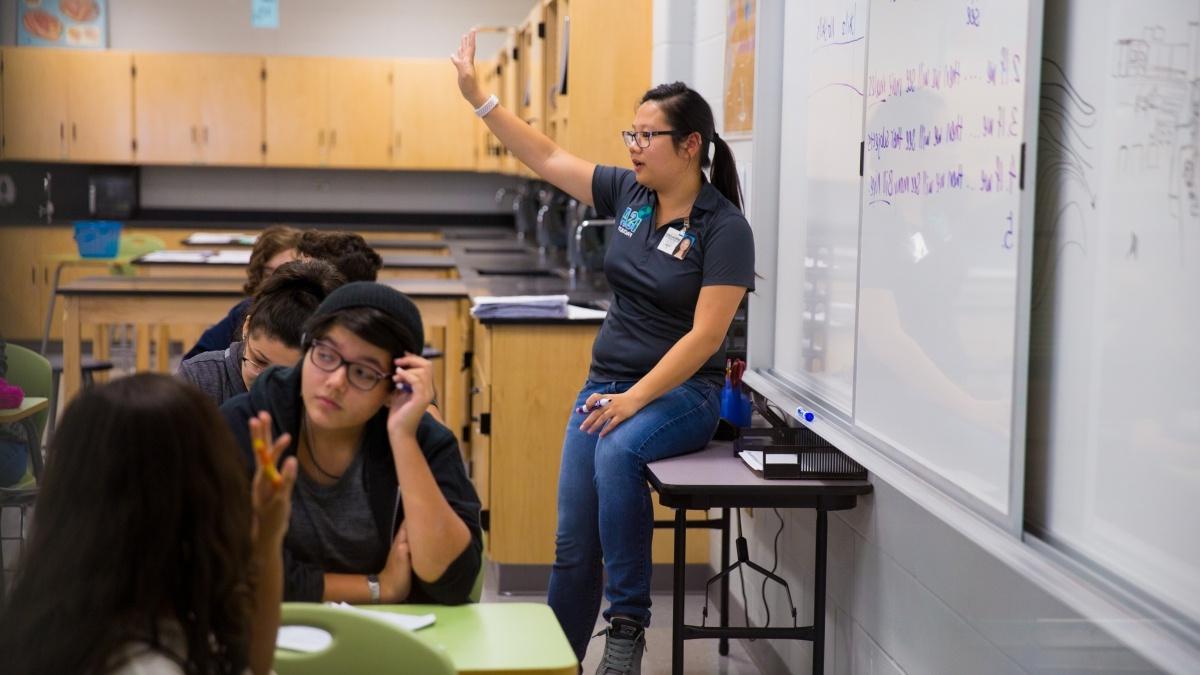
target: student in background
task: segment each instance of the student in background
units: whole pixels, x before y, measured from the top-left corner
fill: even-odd
[[[246,271],[247,280],[243,287],[244,294],[252,297],[265,278],[269,277],[278,267],[299,257],[296,247],[301,235],[301,230],[277,224],[266,229],[257,236]],[[205,331],[195,346],[184,355],[185,360],[205,352],[225,349],[235,338],[242,324],[244,314],[249,302],[249,297],[233,307],[225,318]]]
[[[378,283],[355,282],[333,290],[306,324],[302,360],[292,368],[270,368],[256,380],[248,393],[229,399],[221,409],[250,466],[251,441],[246,423],[265,410],[274,421],[272,431],[291,438],[284,456],[298,458],[300,470],[284,552],[286,600],[306,601],[466,603],[481,565],[480,502],[466,474],[455,436],[425,411],[433,396],[431,363],[420,356],[424,328],[416,305],[399,291]]]
[[[300,259],[317,259],[325,261],[334,266],[346,281],[375,281],[383,260],[360,235],[348,232],[307,230],[302,232],[287,228],[296,234],[291,241],[287,260]],[[246,298],[233,307],[226,318],[206,331],[198,343],[184,358],[190,358],[202,352],[224,350],[238,337],[237,329],[241,324],[252,299]],[[247,273],[258,285],[276,269],[278,265],[274,267],[264,266],[258,274],[248,268]],[[251,264],[253,268],[255,259],[252,253]]]
[[[710,440],[719,418],[719,392],[724,380],[724,339],[739,304],[754,282],[754,251],[751,230],[741,211],[740,189],[731,151],[715,132],[711,108],[700,95],[682,83],[660,85],[645,93],[634,115],[632,129],[622,132],[634,170],[597,165],[566,152],[480,89],[474,68],[475,36],[469,33],[451,59],[457,70],[459,88],[492,132],[519,159],[546,180],[596,209],[601,217],[618,217],[617,231],[608,245],[603,268],[616,297],[594,344],[590,372],[567,425],[559,482],[556,555],[547,598],[581,662],[599,610],[602,587],[608,600],[605,652],[598,673],[638,673],[650,611],[652,512],[644,470],[648,462],[700,449]],[[711,183],[702,171],[711,167]]]
[[[29,455],[25,435],[11,425],[0,425],[0,487],[8,487],[14,485],[26,475]],[[7,371],[6,343],[0,335],[0,408],[18,407],[23,394],[15,385],[7,383]],[[17,406],[11,405],[5,399],[11,397],[16,401]]]
[[[335,266],[348,282],[363,281],[376,281],[378,273],[382,266],[382,257],[370,247],[362,236],[352,232],[307,230],[301,236],[297,243],[297,251],[302,257],[324,260]]]
[[[6,673],[253,673],[261,675],[271,672],[282,594],[282,541],[287,527],[296,462],[285,461],[278,486],[260,466],[248,481],[233,440],[213,404],[192,386],[166,375],[140,374],[84,391],[68,406],[53,438],[29,538],[8,603],[0,613],[0,652]],[[286,438],[269,450],[278,459]]]
[[[344,283],[342,275],[329,263],[319,260],[296,260],[282,265],[260,285],[243,323],[241,339],[223,350],[202,353],[181,363],[179,375],[196,386],[218,405],[238,394],[246,392],[256,377],[270,365],[292,366],[299,361],[303,324],[332,290]]]

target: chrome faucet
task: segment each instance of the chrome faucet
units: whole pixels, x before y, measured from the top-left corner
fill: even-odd
[[[608,218],[606,219],[582,219],[574,229],[573,243],[569,263],[569,278],[573,285],[579,274],[584,268],[582,241],[584,230],[589,227],[607,227],[615,225],[615,219]],[[579,206],[581,211],[589,207],[585,205]]]
[[[47,224],[51,224],[55,208],[52,199],[52,176],[50,172],[46,172],[43,181],[43,185],[46,201],[44,205],[39,206],[38,213],[39,218],[44,217]]]

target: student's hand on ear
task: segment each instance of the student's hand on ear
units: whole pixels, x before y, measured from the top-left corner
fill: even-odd
[[[402,357],[394,360],[393,383],[398,387],[406,385],[413,391],[407,393],[397,388],[391,395],[387,425],[389,435],[402,434],[414,437],[422,417],[435,396],[432,362],[420,356],[409,353]]]
[[[402,523],[392,544],[385,567],[378,575],[381,589],[381,601],[390,604],[400,603],[406,600],[411,590],[412,580],[412,565],[406,525]]]
[[[457,70],[459,90],[462,94],[473,106],[478,107],[484,100],[478,84],[474,63],[476,51],[476,33],[474,29],[462,36],[458,50],[450,59]]]
[[[599,431],[602,438],[612,432],[624,421],[634,416],[645,404],[636,395],[627,392],[614,394],[593,394],[586,400],[586,407],[593,408],[602,397],[611,400],[606,406],[593,410],[580,426],[581,430],[589,434]]]
[[[249,421],[249,430],[255,458],[256,468],[252,483],[252,503],[255,520],[253,528],[255,542],[267,546],[280,547],[287,529],[290,515],[292,491],[297,473],[297,463],[295,457],[289,457],[278,472],[274,469],[283,453],[290,444],[292,438],[286,433],[277,439],[273,439],[270,413],[263,411]]]

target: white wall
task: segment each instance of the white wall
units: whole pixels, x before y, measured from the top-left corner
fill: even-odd
[[[1034,574],[1021,561],[1023,545],[981,521],[937,517],[909,482],[885,480],[873,472],[874,494],[862,500],[856,510],[829,515],[826,668],[829,673],[893,674],[897,673],[1154,672],[1150,662],[1112,637],[1108,630],[1123,631],[1117,611],[1106,617],[1102,607],[1083,617],[1078,604],[1060,599],[1071,591],[1049,592],[1055,584],[1078,587],[1063,576]],[[759,292],[751,298],[750,360],[771,359],[773,296],[773,263],[779,199],[778,161],[787,148],[779,148],[780,80],[784,11],[804,11],[801,1],[759,0],[759,16],[754,139],[731,142],[740,167],[753,167],[750,219],[758,252]],[[684,79],[704,95],[720,117],[723,72],[725,0],[655,0],[654,80]],[[811,622],[815,514],[807,510],[781,510],[784,528],[779,551],[779,573],[790,582],[801,623]],[[763,672],[808,673],[811,661],[811,643],[801,641],[759,641],[745,644]],[[772,545],[779,521],[769,508],[742,513],[752,560],[770,567],[773,558]],[[758,625],[764,618],[760,576],[746,577],[751,620]],[[786,595],[768,585],[772,625],[780,625],[786,613]],[[719,542],[713,537],[712,560],[719,561]],[[663,19],[673,22],[669,28],[659,26]]]
[[[377,0],[280,0],[280,28],[259,30],[250,26],[250,0],[207,0],[198,3],[179,0],[109,0],[110,48],[152,51],[311,55],[359,57],[447,58],[447,79],[454,76],[448,57],[457,47],[460,36],[473,25],[517,25],[532,10],[535,0],[443,0],[439,2],[381,2]],[[143,167],[140,195],[146,208],[346,211],[351,210],[409,212],[500,213],[509,211],[493,202],[497,188],[515,183],[511,177],[460,173],[206,168],[202,167]],[[0,0],[0,44],[15,45],[16,0]],[[501,48],[504,37],[498,34],[481,34],[478,53],[489,56]]]

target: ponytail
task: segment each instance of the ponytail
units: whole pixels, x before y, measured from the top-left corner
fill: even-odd
[[[701,138],[700,159],[700,170],[710,169],[710,181],[717,190],[741,211],[743,203],[741,189],[732,152],[727,144],[716,133],[713,113],[709,104],[700,94],[682,82],[674,82],[656,86],[643,95],[641,103],[652,101],[656,102],[674,131],[673,140],[677,148],[681,139],[697,132]],[[713,158],[709,159],[710,144],[713,149]]]
[[[710,172],[710,180],[714,187],[742,212],[743,206],[742,192],[733,155],[727,143],[714,132],[713,137],[714,152]]]

